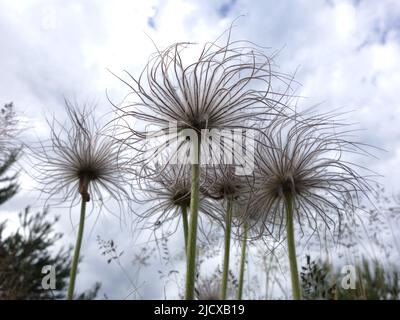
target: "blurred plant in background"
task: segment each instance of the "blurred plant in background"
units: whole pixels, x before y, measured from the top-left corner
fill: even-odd
[[[17,135],[19,130],[18,123],[12,102],[4,105],[0,110],[0,205],[13,196],[18,190],[17,177],[17,173],[13,173],[10,175],[6,175],[6,174],[16,162],[20,153],[21,148],[18,146]]]
[[[356,274],[355,281],[355,288],[344,288],[341,283],[344,275],[340,270],[328,262],[321,262],[311,261],[308,255],[306,265],[302,267],[301,277],[302,281],[303,297],[306,299],[355,300],[396,300],[400,299],[400,279],[399,277],[400,271],[393,266],[384,266],[381,262],[374,260],[370,261],[364,258],[355,267]]]
[[[59,218],[49,219],[47,210],[42,212],[32,213],[31,208],[27,208],[19,215],[20,221],[20,226],[16,231],[6,236],[3,235],[6,228],[6,222],[0,223],[0,299],[22,299],[26,300],[49,299],[64,299],[66,296],[66,292],[70,270],[70,262],[71,248],[65,249],[61,247],[57,249],[63,234],[55,233],[53,229]],[[55,290],[42,288],[42,283],[43,277],[47,274],[42,272],[44,266],[51,266],[55,268]],[[100,283],[96,283],[93,288],[80,294],[75,295],[75,299],[95,299],[100,288]]]

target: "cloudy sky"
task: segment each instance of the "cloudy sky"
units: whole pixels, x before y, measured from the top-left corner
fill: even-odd
[[[271,53],[280,51],[275,60],[282,72],[296,74],[296,79],[301,85],[297,92],[303,97],[302,105],[309,106],[321,103],[320,108],[326,110],[339,109],[351,111],[351,121],[359,123],[361,141],[377,146],[387,151],[378,153],[379,159],[369,161],[368,166],[384,176],[381,181],[390,193],[400,193],[399,181],[400,177],[400,108],[398,96],[400,89],[400,2],[396,0],[345,0],[341,1],[329,0],[226,0],[196,1],[192,0],[108,1],[23,1],[1,0],[0,5],[0,39],[2,46],[0,53],[0,101],[4,103],[13,101],[19,113],[29,125],[29,135],[44,136],[46,132],[44,123],[45,115],[54,114],[62,116],[63,97],[97,102],[99,111],[108,111],[112,109],[105,96],[106,91],[116,101],[121,101],[128,91],[107,69],[119,74],[125,69],[137,75],[155,50],[152,40],[161,48],[178,41],[204,42],[214,40],[227,29],[235,18],[234,38],[248,40],[269,48]],[[134,267],[130,263],[134,251],[144,239],[138,239],[132,236],[129,223],[121,224],[112,217],[101,215],[89,219],[90,232],[86,235],[82,251],[85,257],[79,274],[78,289],[86,288],[95,281],[103,282],[102,291],[112,298],[124,298],[131,288],[117,266],[108,265],[100,254],[96,240],[97,234],[107,240],[112,238],[124,252],[122,264],[131,274]],[[33,183],[23,176],[23,191],[1,208],[0,220],[7,218],[12,220],[25,205],[31,204],[39,208],[40,202],[31,190]],[[147,298],[160,298],[164,296],[156,267],[141,272],[141,296]],[[73,244],[75,236],[74,230],[77,216],[56,208],[53,214],[63,214],[62,224],[56,227],[65,233],[64,244]],[[177,246],[182,245],[178,238]]]

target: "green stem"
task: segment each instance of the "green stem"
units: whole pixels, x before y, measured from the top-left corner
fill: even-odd
[[[182,206],[182,211],[183,229],[184,233],[185,249],[185,253],[187,252],[188,238],[188,221],[187,208],[186,206]]]
[[[81,178],[79,186],[79,191],[81,194],[81,201],[80,218],[77,237],[74,252],[70,274],[70,279],[67,294],[67,299],[72,301],[74,292],[76,278],[80,252],[82,242],[84,227],[85,220],[86,204],[89,200],[88,187],[90,181],[86,178]]]
[[[67,297],[68,300],[72,300],[74,291],[76,275],[77,273],[77,267],[78,265],[81,246],[83,234],[85,218],[86,205],[86,201],[82,198],[81,204],[80,219],[78,231],[75,248],[74,249],[74,254],[72,262],[72,266],[70,272],[70,278],[68,290]]]
[[[228,199],[228,206],[225,219],[225,241],[224,250],[223,273],[222,277],[221,294],[221,299],[224,300],[226,299],[227,293],[228,278],[229,272],[229,265],[230,245],[231,235],[232,213],[232,201]]]
[[[194,156],[194,160],[191,166],[191,190],[190,211],[188,236],[187,257],[186,283],[185,298],[187,300],[193,300],[194,298],[195,287],[196,269],[196,250],[197,230],[198,216],[199,194],[200,158],[200,135],[198,135],[198,141],[196,141],[197,145],[194,149],[195,153]]]
[[[242,299],[243,288],[244,278],[245,263],[246,257],[246,253],[247,237],[248,227],[246,222],[243,227],[244,230],[243,235],[241,253],[240,267],[238,288],[237,295],[237,299],[240,300]]]
[[[296,256],[296,252],[294,236],[293,217],[293,202],[292,197],[288,192],[285,196],[286,209],[287,225],[287,239],[289,258],[291,277],[292,291],[294,300],[301,300],[301,294],[300,289],[298,272]]]

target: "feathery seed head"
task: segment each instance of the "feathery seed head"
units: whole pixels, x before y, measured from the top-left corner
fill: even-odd
[[[218,270],[207,277],[203,277],[198,279],[196,289],[196,296],[198,300],[221,300],[221,272]],[[235,290],[237,286],[236,280],[231,272],[228,275],[228,286],[227,299],[234,299],[235,294]]]
[[[141,170],[142,175],[136,175],[138,182],[137,181],[138,192],[134,192],[136,195],[136,203],[150,206],[142,213],[138,214],[139,219],[147,220],[151,217],[156,216],[156,223],[150,222],[150,227],[163,225],[166,221],[170,221],[182,215],[182,208],[189,208],[191,195],[191,170],[190,165],[168,165],[164,169],[162,165],[157,164],[153,167],[146,167]],[[201,197],[199,204],[199,211],[209,216],[213,216],[218,214],[220,209],[211,200]],[[203,183],[200,181],[200,188],[203,189]]]
[[[164,142],[164,146],[160,146],[160,138],[169,136],[171,123],[176,124],[177,134],[185,134],[185,130],[194,130],[199,138],[202,130],[218,130],[249,129],[254,128],[254,124],[268,115],[280,113],[282,109],[288,107],[282,102],[288,91],[281,92],[275,91],[271,81],[275,80],[288,87],[288,80],[285,75],[277,73],[272,70],[272,59],[264,54],[260,48],[247,41],[231,41],[229,30],[228,39],[225,43],[206,43],[200,50],[200,54],[196,56],[191,52],[190,48],[197,49],[196,45],[192,43],[176,43],[163,50],[158,50],[150,59],[140,76],[136,78],[127,72],[129,80],[120,79],[131,89],[131,96],[136,97],[136,101],[124,107],[117,107],[122,113],[121,118],[125,119],[127,132],[131,133],[132,141],[131,145],[135,150],[146,151],[149,155],[158,154],[168,143]],[[135,144],[143,145],[143,141],[151,136],[156,142],[156,146],[143,148]],[[144,129],[129,127],[130,119],[142,120]],[[151,161],[152,156],[137,157],[139,163]],[[183,147],[188,138],[175,144],[175,150]],[[174,143],[167,138],[170,146]]]
[[[33,162],[34,177],[39,184],[41,192],[48,194],[48,198],[60,196],[60,203],[69,200],[76,201],[79,194],[87,201],[91,199],[102,201],[111,198],[120,202],[129,196],[124,187],[124,181],[121,174],[125,174],[126,164],[122,157],[121,147],[113,137],[107,134],[106,128],[99,128],[93,113],[95,108],[86,106],[81,107],[72,104],[67,100],[65,101],[68,124],[63,124],[55,118],[49,123],[50,129],[50,140],[42,141],[37,148],[33,148],[31,154]]]
[[[207,170],[206,183],[202,191],[207,197],[217,200],[225,200],[239,201],[240,196],[243,195],[243,191],[248,178],[249,177],[241,176],[235,174],[235,167],[232,165],[219,165],[215,166],[210,166]]]
[[[277,118],[260,138],[256,150],[256,164],[254,190],[248,212],[244,215],[255,224],[260,222],[273,234],[277,225],[279,235],[285,222],[285,207],[288,197],[292,201],[295,212],[295,218],[301,224],[306,223],[317,232],[317,221],[322,220],[326,226],[335,226],[335,217],[329,215],[328,212],[336,212],[338,218],[346,210],[353,210],[360,207],[360,197],[367,194],[372,190],[370,184],[370,176],[361,176],[358,171],[365,169],[345,159],[348,155],[368,155],[364,145],[351,141],[349,137],[352,132],[336,120],[334,114],[326,114],[315,117],[311,117],[306,114],[299,114],[294,118]]]

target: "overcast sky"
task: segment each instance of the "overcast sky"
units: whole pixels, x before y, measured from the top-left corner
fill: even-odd
[[[326,0],[247,0],[183,1],[179,0],[151,1],[24,1],[2,0],[0,4],[0,103],[13,101],[18,111],[28,122],[32,135],[45,136],[44,118],[47,113],[61,114],[64,96],[76,99],[97,101],[100,111],[108,111],[112,109],[105,97],[106,90],[115,101],[121,100],[128,91],[107,69],[119,74],[125,69],[137,75],[155,49],[151,39],[161,48],[178,41],[202,42],[215,40],[238,16],[233,33],[235,39],[245,39],[280,52],[275,61],[283,73],[296,73],[296,78],[301,84],[298,93],[307,98],[301,103],[305,106],[321,103],[320,109],[329,110],[337,108],[352,111],[351,120],[359,123],[361,141],[383,148],[387,151],[378,153],[379,159],[370,161],[367,166],[385,176],[381,181],[390,193],[400,193],[400,169],[400,99],[400,2],[396,0],[346,0],[342,1]],[[114,239],[120,249],[125,251],[123,258],[124,267],[134,273],[131,264],[133,248],[143,239],[133,240],[129,225],[122,225],[112,216],[100,215],[99,219],[90,218],[82,250],[84,258],[78,278],[78,290],[86,288],[95,281],[103,282],[102,291],[112,298],[125,298],[130,286],[118,267],[107,265],[105,258],[100,255],[96,241],[97,234],[106,239]],[[22,176],[23,189],[13,200],[2,206],[0,213],[0,221],[6,218],[12,219],[28,203],[40,208],[40,201],[36,201],[30,180]],[[160,298],[164,296],[162,283],[155,267],[142,272],[141,294],[145,298]],[[56,208],[53,213],[63,214],[62,223],[57,228],[66,234],[64,241],[67,245],[74,243],[75,234],[69,218],[76,223],[77,216]],[[178,248],[182,243],[177,239]]]

